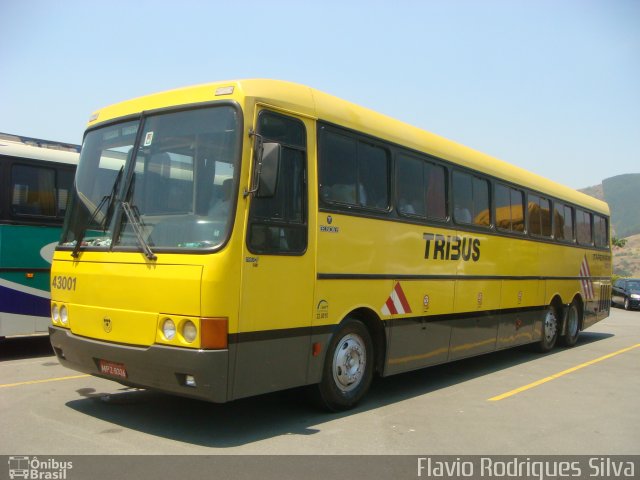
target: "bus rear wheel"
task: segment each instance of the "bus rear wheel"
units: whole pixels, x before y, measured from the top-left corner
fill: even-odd
[[[538,345],[538,350],[544,353],[552,350],[555,345],[558,338],[558,333],[559,327],[558,316],[555,308],[550,305],[547,309],[543,320],[542,331],[542,337]]]
[[[352,408],[363,398],[370,386],[373,375],[373,349],[371,337],[367,329],[363,323],[355,319],[347,318],[341,325],[331,340],[326,354],[321,382],[317,385],[314,394],[316,402],[321,406],[332,411],[340,411]]]
[[[562,344],[567,347],[572,347],[576,344],[580,331],[580,310],[578,305],[575,300],[574,300],[568,308],[566,320],[566,333],[561,338]]]

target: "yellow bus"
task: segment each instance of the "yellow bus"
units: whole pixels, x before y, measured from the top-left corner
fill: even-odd
[[[103,108],[92,115],[83,142],[73,196],[52,267],[52,310],[51,343],[62,365],[127,385],[217,402],[305,385],[320,404],[334,411],[353,407],[366,393],[374,375],[385,376],[529,343],[547,352],[558,342],[574,346],[580,331],[609,315],[611,252],[609,244],[609,209],[605,203],[443,138],[308,87],[276,80],[245,80],[207,84],[150,95]]]

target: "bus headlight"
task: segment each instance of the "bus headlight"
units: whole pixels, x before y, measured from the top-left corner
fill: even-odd
[[[60,308],[59,314],[61,323],[66,326],[68,325],[68,314],[67,307],[63,304]]]
[[[59,308],[57,304],[52,304],[51,310],[51,314],[53,323],[59,323],[60,321],[60,313]]]
[[[197,328],[193,322],[188,320],[183,323],[182,330],[182,334],[184,338],[187,342],[192,343],[196,339],[197,335]]]
[[[166,340],[170,340],[169,341],[174,339],[176,334],[176,328],[175,323],[170,319],[168,318],[164,320],[162,327],[162,331],[164,336]]]

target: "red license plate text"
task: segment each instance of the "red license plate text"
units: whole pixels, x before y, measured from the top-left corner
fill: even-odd
[[[101,373],[107,375],[123,378],[127,378],[127,374],[126,369],[124,364],[117,363],[109,361],[103,360],[99,360],[99,364]]]

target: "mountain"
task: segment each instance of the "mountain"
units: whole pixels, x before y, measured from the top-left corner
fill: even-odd
[[[611,211],[611,219],[612,235],[622,239],[640,233],[640,173],[620,175],[603,180],[602,184],[579,190],[587,194],[605,201],[609,204]]]
[[[613,273],[618,276],[640,278],[640,233],[626,238],[627,242],[624,247],[613,247]]]
[[[602,184],[585,188],[579,191],[605,201],[609,204],[611,212],[611,222],[612,236],[627,240],[626,246],[613,248],[613,274],[619,276],[640,278],[640,174],[625,174],[603,180]]]

